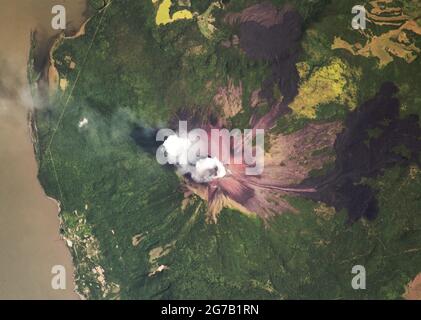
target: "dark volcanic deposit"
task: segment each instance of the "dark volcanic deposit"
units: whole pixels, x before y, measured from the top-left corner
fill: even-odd
[[[420,165],[421,137],[421,129],[419,125],[419,116],[411,115],[405,118],[400,118],[400,102],[395,96],[399,89],[391,82],[385,82],[377,94],[354,111],[350,113],[345,122],[345,129],[337,137],[334,147],[336,154],[335,167],[325,176],[306,180],[301,186],[313,186],[317,189],[316,193],[304,195],[315,200],[319,200],[334,206],[336,210],[347,209],[350,223],[362,217],[372,220],[378,215],[378,206],[374,190],[367,185],[360,184],[361,179],[375,177],[382,173],[385,168],[399,165],[406,166],[412,163]],[[369,130],[376,130],[377,135],[370,137]],[[406,150],[403,153],[397,150]]]
[[[250,59],[261,60],[265,60],[271,64],[271,74],[263,83],[260,93],[260,97],[267,100],[272,107],[271,115],[260,120],[259,127],[272,127],[277,117],[289,111],[288,104],[293,101],[298,92],[299,75],[296,66],[297,60],[301,51],[300,41],[302,34],[302,19],[300,15],[293,7],[285,6],[280,10],[267,1],[267,3],[257,4],[246,9],[239,13],[228,14],[225,18],[226,22],[231,25],[238,25],[239,30],[240,46]],[[282,101],[275,101],[273,86],[277,85],[283,96]],[[257,125],[256,119],[252,119],[251,123]]]

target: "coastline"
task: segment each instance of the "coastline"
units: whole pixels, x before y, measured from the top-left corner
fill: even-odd
[[[59,236],[61,240],[65,246],[66,250],[68,250],[72,258],[72,284],[73,292],[76,293],[80,300],[88,300],[82,293],[77,290],[78,288],[75,277],[76,273],[76,268],[73,257],[73,253],[67,239],[63,236],[60,230],[64,225],[63,219],[61,217],[61,210],[62,212],[61,203],[59,200],[49,196],[44,192],[46,198],[52,202],[57,206],[57,217],[59,224]],[[37,149],[36,151],[38,141],[34,134],[38,133],[37,132],[36,123],[33,117],[33,113],[29,111],[28,116],[28,124],[30,137],[32,142],[35,154],[37,154]],[[37,163],[39,167],[39,164],[37,159]]]
[[[67,241],[60,231],[64,224],[63,220],[60,215],[62,210],[60,201],[46,194],[44,189],[41,183],[40,183],[45,195],[46,199],[54,203],[57,207],[57,213],[56,211],[58,221],[59,229],[58,231],[60,239],[63,243],[65,247],[69,252],[71,257],[72,267],[71,280],[72,278],[72,291],[77,295],[80,300],[86,300],[86,298],[77,290],[77,286],[75,276],[76,272],[76,268],[73,257],[73,252],[69,246]],[[35,114],[36,110],[34,107],[32,110],[28,110],[27,115],[27,124],[29,137],[31,142],[36,160],[37,166],[37,171],[39,174],[39,160],[38,156],[39,152],[38,147],[38,130],[35,119]],[[28,80],[28,85],[31,86],[36,85],[35,92],[38,92],[39,88],[35,83],[30,83]],[[37,103],[35,102],[35,96],[32,96],[33,104]],[[31,57],[28,58],[31,60]]]
[[[61,45],[63,41],[68,40],[73,40],[83,36],[86,34],[86,27],[89,22],[97,15],[103,12],[111,4],[112,0],[104,0],[104,5],[95,12],[85,20],[73,35],[66,36],[64,32],[62,32],[55,37],[51,46],[48,50],[48,64],[43,72],[44,72],[43,78],[41,78],[41,82],[43,79],[48,85],[49,89],[49,93],[54,90],[58,89],[60,81],[59,77],[59,73],[55,65],[55,61],[53,57],[54,51]]]
[[[48,42],[57,32],[50,27],[52,0],[36,1],[20,1],[4,0],[0,14],[1,25],[0,39],[5,45],[0,54],[1,69],[0,86],[0,201],[2,205],[0,209],[0,223],[3,227],[0,236],[0,252],[3,257],[0,267],[0,299],[50,299],[54,300],[69,299],[77,299],[78,295],[73,291],[73,268],[71,255],[61,240],[59,233],[59,222],[57,218],[57,206],[48,200],[37,176],[39,170],[34,151],[36,144],[36,125],[32,122],[34,102],[31,96],[31,84],[37,77],[28,66],[28,55],[34,54],[31,31],[37,30],[37,39],[39,43],[40,53],[48,47]],[[73,25],[79,26],[86,10],[86,0],[63,0],[70,20],[69,27]],[[52,269],[56,265],[62,265],[66,271],[66,289],[55,291],[51,284],[53,276]]]
[[[86,34],[86,26],[96,15],[102,13],[111,3],[111,1],[104,1],[104,6],[99,9],[93,14],[85,19],[85,20],[73,35],[69,35],[67,36],[62,32],[56,36],[48,50],[48,63],[43,71],[41,71],[41,77],[33,83],[29,83],[30,86],[34,86],[32,96],[33,103],[36,103],[36,94],[40,93],[42,87],[39,83],[45,83],[49,94],[58,89],[59,81],[59,73],[55,65],[53,55],[56,49],[59,48],[63,41],[76,39]],[[75,252],[72,248],[71,241],[61,234],[60,230],[65,228],[64,222],[61,216],[62,208],[60,200],[46,194],[41,183],[46,198],[55,203],[57,207],[57,216],[59,223],[59,232],[60,238],[71,255],[72,261],[72,282],[73,292],[76,293],[80,300],[87,300],[87,297],[82,294],[78,289],[75,276],[77,270],[74,261]],[[33,148],[39,172],[39,158],[38,131],[35,118],[36,108],[32,110],[28,111],[28,127],[30,138]],[[28,67],[30,66],[31,58],[34,58],[29,56]]]

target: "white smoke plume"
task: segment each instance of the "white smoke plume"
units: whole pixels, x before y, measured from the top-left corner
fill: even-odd
[[[209,157],[191,156],[196,151],[195,148],[196,141],[192,141],[192,139],[187,137],[186,138],[178,136],[176,133],[168,137],[160,147],[161,151],[165,156],[168,163],[176,166],[180,174],[184,175],[189,174],[194,181],[198,183],[208,183],[213,180],[221,178],[225,176],[227,172],[223,164],[215,157],[211,158]]]
[[[25,81],[21,79],[24,72],[14,67],[7,61],[0,61],[0,114],[10,113],[11,112],[18,107],[23,107],[27,110],[31,110],[33,108],[33,104],[32,97],[30,92],[29,85]]]

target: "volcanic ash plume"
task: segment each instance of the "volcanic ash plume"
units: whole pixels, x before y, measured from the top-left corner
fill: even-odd
[[[176,134],[168,136],[158,152],[165,157],[168,163],[176,166],[181,175],[189,175],[196,183],[208,183],[215,179],[221,178],[225,176],[227,172],[223,164],[215,157],[209,157],[206,155],[197,155],[195,152],[197,145],[201,141],[194,141],[190,138],[181,137]]]

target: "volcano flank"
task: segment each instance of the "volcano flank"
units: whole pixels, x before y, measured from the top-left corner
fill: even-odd
[[[417,162],[421,143],[417,116],[411,116],[405,119],[399,119],[399,102],[395,96],[397,89],[393,83],[384,83],[376,96],[363,104],[349,115],[343,125],[339,121],[308,125],[292,134],[268,134],[270,147],[265,154],[264,172],[256,176],[244,174],[248,165],[231,163],[222,168],[224,174],[217,176],[218,168],[213,171],[218,178],[201,181],[192,177],[189,170],[181,172],[181,179],[186,198],[195,193],[208,203],[209,219],[216,222],[219,213],[225,207],[260,216],[266,220],[272,216],[288,211],[293,212],[298,211],[288,203],[285,196],[300,196],[327,203],[337,210],[347,209],[350,223],[362,217],[374,219],[379,211],[374,191],[367,185],[359,183],[362,178],[375,177],[386,167]],[[269,112],[261,116],[254,112],[249,121],[253,131],[253,139],[258,128],[269,132],[279,118],[290,112],[288,105],[297,95],[299,78],[296,65],[300,52],[301,25],[302,20],[298,12],[286,5],[281,11],[268,2],[252,6],[239,13],[228,13],[223,21],[232,26],[238,26],[240,46],[249,59],[267,61],[271,67],[271,73],[262,84],[258,99],[263,99],[271,106]],[[186,108],[174,115],[172,126],[175,131],[177,121],[187,121],[189,129],[200,128],[205,130],[229,128],[229,122],[209,108],[199,111]],[[136,127],[131,135],[139,145],[148,148],[154,143],[143,141],[140,128]],[[311,177],[311,173],[334,161],[335,167],[322,176]],[[400,146],[411,151],[407,157],[393,151]],[[281,99],[276,100],[272,93],[275,85],[282,93]],[[369,131],[377,128],[382,133],[374,138],[369,138]],[[239,146],[234,144],[229,148],[232,155]]]

